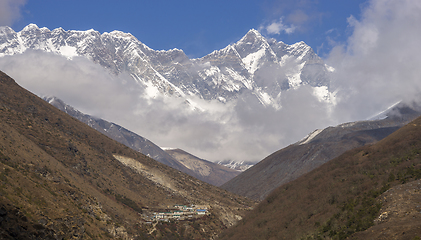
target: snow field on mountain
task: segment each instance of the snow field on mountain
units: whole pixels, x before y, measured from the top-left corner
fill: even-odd
[[[259,68],[260,60],[265,54],[266,49],[262,48],[257,51],[258,52],[251,53],[244,58],[242,60],[244,64],[246,69],[253,75],[258,68]]]

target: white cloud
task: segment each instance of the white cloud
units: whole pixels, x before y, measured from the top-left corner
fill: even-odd
[[[26,0],[0,0],[0,26],[11,26],[14,22],[20,18],[21,14],[21,7],[22,7],[26,4]]]
[[[269,25],[265,26],[262,25],[259,29],[261,32],[261,30],[265,30],[268,34],[274,34],[278,35],[282,33],[283,32],[287,34],[292,34],[295,30],[296,28],[293,24],[289,25],[289,26],[283,23],[283,18],[279,18],[281,19],[271,22]]]
[[[324,33],[327,35],[332,33],[337,30],[334,28],[333,28],[328,30]]]
[[[335,67],[334,84],[339,90],[338,95],[342,100],[337,106],[336,112],[338,117],[343,120],[350,120],[363,119],[391,105],[400,100],[410,101],[415,100],[420,101],[419,96],[421,88],[421,49],[419,39],[421,39],[421,30],[420,26],[421,20],[421,2],[409,0],[398,1],[388,0],[373,0],[363,9],[360,20],[351,16],[348,20],[349,25],[352,30],[352,34],[349,38],[346,45],[336,46],[330,54],[329,64]]]
[[[256,98],[240,97],[240,101],[223,104],[218,101],[208,102],[202,99],[191,99],[207,111],[194,111],[183,100],[166,97],[144,98],[144,90],[132,81],[129,76],[115,76],[108,73],[100,66],[82,57],[74,57],[72,61],[52,53],[46,53],[38,51],[28,51],[23,54],[0,58],[0,68],[15,79],[22,86],[39,95],[51,95],[56,96],[83,112],[114,122],[127,128],[163,147],[176,147],[181,148],[202,158],[214,161],[229,159],[240,161],[257,161],[282,147],[300,139],[314,129],[326,123],[328,114],[324,104],[320,103],[313,95],[313,90],[307,87],[289,91],[281,96],[283,102],[289,102],[280,111],[270,108],[263,107]]]

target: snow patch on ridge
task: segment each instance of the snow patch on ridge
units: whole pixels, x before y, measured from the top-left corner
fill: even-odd
[[[168,150],[175,150],[179,148],[169,147],[160,147],[161,149],[165,151]]]
[[[306,43],[302,41],[291,45],[292,51],[290,52],[294,55],[300,55],[297,58],[298,61],[304,60],[303,59],[307,54],[310,50],[311,49]]]
[[[395,107],[400,103],[402,102],[401,100],[393,104],[385,110],[381,112],[376,114],[368,119],[369,120],[379,120],[387,118],[387,114]]]
[[[230,160],[225,160],[227,161],[220,161],[216,163],[218,164],[227,167],[231,169],[236,170],[242,172],[246,171],[246,170],[255,165],[252,163],[247,162],[243,161],[240,161],[238,162]]]
[[[249,73],[253,75],[258,68],[259,66],[260,61],[259,61],[265,54],[265,48],[260,48],[257,52],[251,53],[242,59],[242,61],[244,64]]]
[[[232,78],[233,80],[241,82],[246,88],[251,90],[253,88],[252,83],[248,81],[245,77],[242,76],[237,72],[231,68],[227,68],[226,70]]]
[[[220,72],[220,69],[219,68],[215,66],[211,66],[209,69],[205,69],[204,72],[205,75],[209,77],[209,76],[213,76]]]
[[[316,130],[309,134],[304,138],[300,141],[299,142],[298,141],[299,145],[301,145],[305,144],[309,142],[313,139],[325,129],[316,129]]]

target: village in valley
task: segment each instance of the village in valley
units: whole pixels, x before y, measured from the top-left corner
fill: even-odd
[[[167,222],[171,221],[190,220],[200,218],[206,215],[210,215],[209,206],[205,205],[189,205],[191,206],[183,205],[175,205],[172,207],[169,206],[165,209],[154,209],[156,210],[148,209],[143,209],[142,217],[145,223],[149,223],[161,221]]]

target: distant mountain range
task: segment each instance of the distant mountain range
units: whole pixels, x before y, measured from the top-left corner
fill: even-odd
[[[243,161],[254,162],[273,151],[279,146],[289,144],[286,139],[297,139],[313,129],[308,124],[295,130],[292,136],[278,136],[287,132],[282,130],[272,131],[260,120],[249,124],[250,115],[259,117],[254,111],[258,108],[269,111],[277,117],[290,121],[290,117],[282,115],[283,108],[288,109],[296,99],[290,99],[294,93],[303,87],[306,101],[313,101],[321,109],[327,109],[336,103],[334,90],[330,85],[330,74],[334,69],[326,65],[320,57],[303,41],[290,45],[262,36],[257,30],[251,29],[238,41],[222,49],[213,52],[201,58],[190,59],[179,49],[154,51],[130,34],[118,31],[102,34],[94,30],[83,31],[40,28],[34,24],[30,24],[17,33],[9,27],[0,27],[0,57],[5,57],[23,54],[27,52],[33,53],[40,52],[63,56],[69,60],[84,58],[104,68],[105,72],[120,76],[130,76],[121,81],[130,81],[130,85],[118,92],[122,95],[136,93],[135,100],[124,105],[138,107],[128,114],[143,113],[144,105],[151,108],[158,115],[167,110],[168,115],[160,119],[178,120],[186,124],[181,129],[170,124],[171,130],[179,134],[188,133],[183,139],[177,140],[171,134],[153,133],[151,129],[161,129],[161,122],[149,128],[145,127],[147,134],[140,129],[139,118],[145,122],[145,116],[124,117],[124,124],[118,120],[111,120],[134,132],[150,137],[155,134],[154,142],[161,144],[157,139],[171,143],[165,146],[180,148],[190,152],[204,152],[201,157],[216,162],[239,162]],[[176,99],[182,106],[167,106],[165,102],[157,107],[152,104],[161,97]],[[212,127],[206,135],[196,136],[193,127],[209,130],[208,126]],[[197,137],[201,138],[200,145],[193,143]],[[176,112],[178,118],[172,119],[172,112]],[[213,149],[203,150],[207,145],[215,148]],[[251,135],[247,137],[241,136],[245,133]],[[125,83],[120,83],[123,89]],[[102,84],[97,80],[95,84]],[[251,126],[254,130],[248,131]],[[91,112],[85,113],[95,115]]]
[[[224,102],[238,98],[240,94],[247,92],[249,96],[257,98],[263,105],[277,108],[281,106],[280,93],[289,89],[307,85],[313,87],[320,100],[331,101],[330,82],[328,75],[330,70],[308,45],[302,42],[291,45],[264,38],[258,31],[252,29],[239,41],[224,48],[197,59],[189,59],[182,50],[176,49],[165,51],[156,51],[148,47],[130,34],[118,31],[101,34],[95,30],[81,31],[66,31],[61,28],[50,30],[46,28],[40,28],[34,24],[30,24],[18,33],[8,27],[0,27],[0,56],[12,55],[22,53],[29,49],[41,50],[58,54],[71,58],[77,56],[83,56],[99,64],[114,74],[126,72],[143,88],[150,89],[145,92],[153,97],[158,93],[185,98],[189,101],[193,101],[190,97],[194,96],[207,100],[217,100]]]

